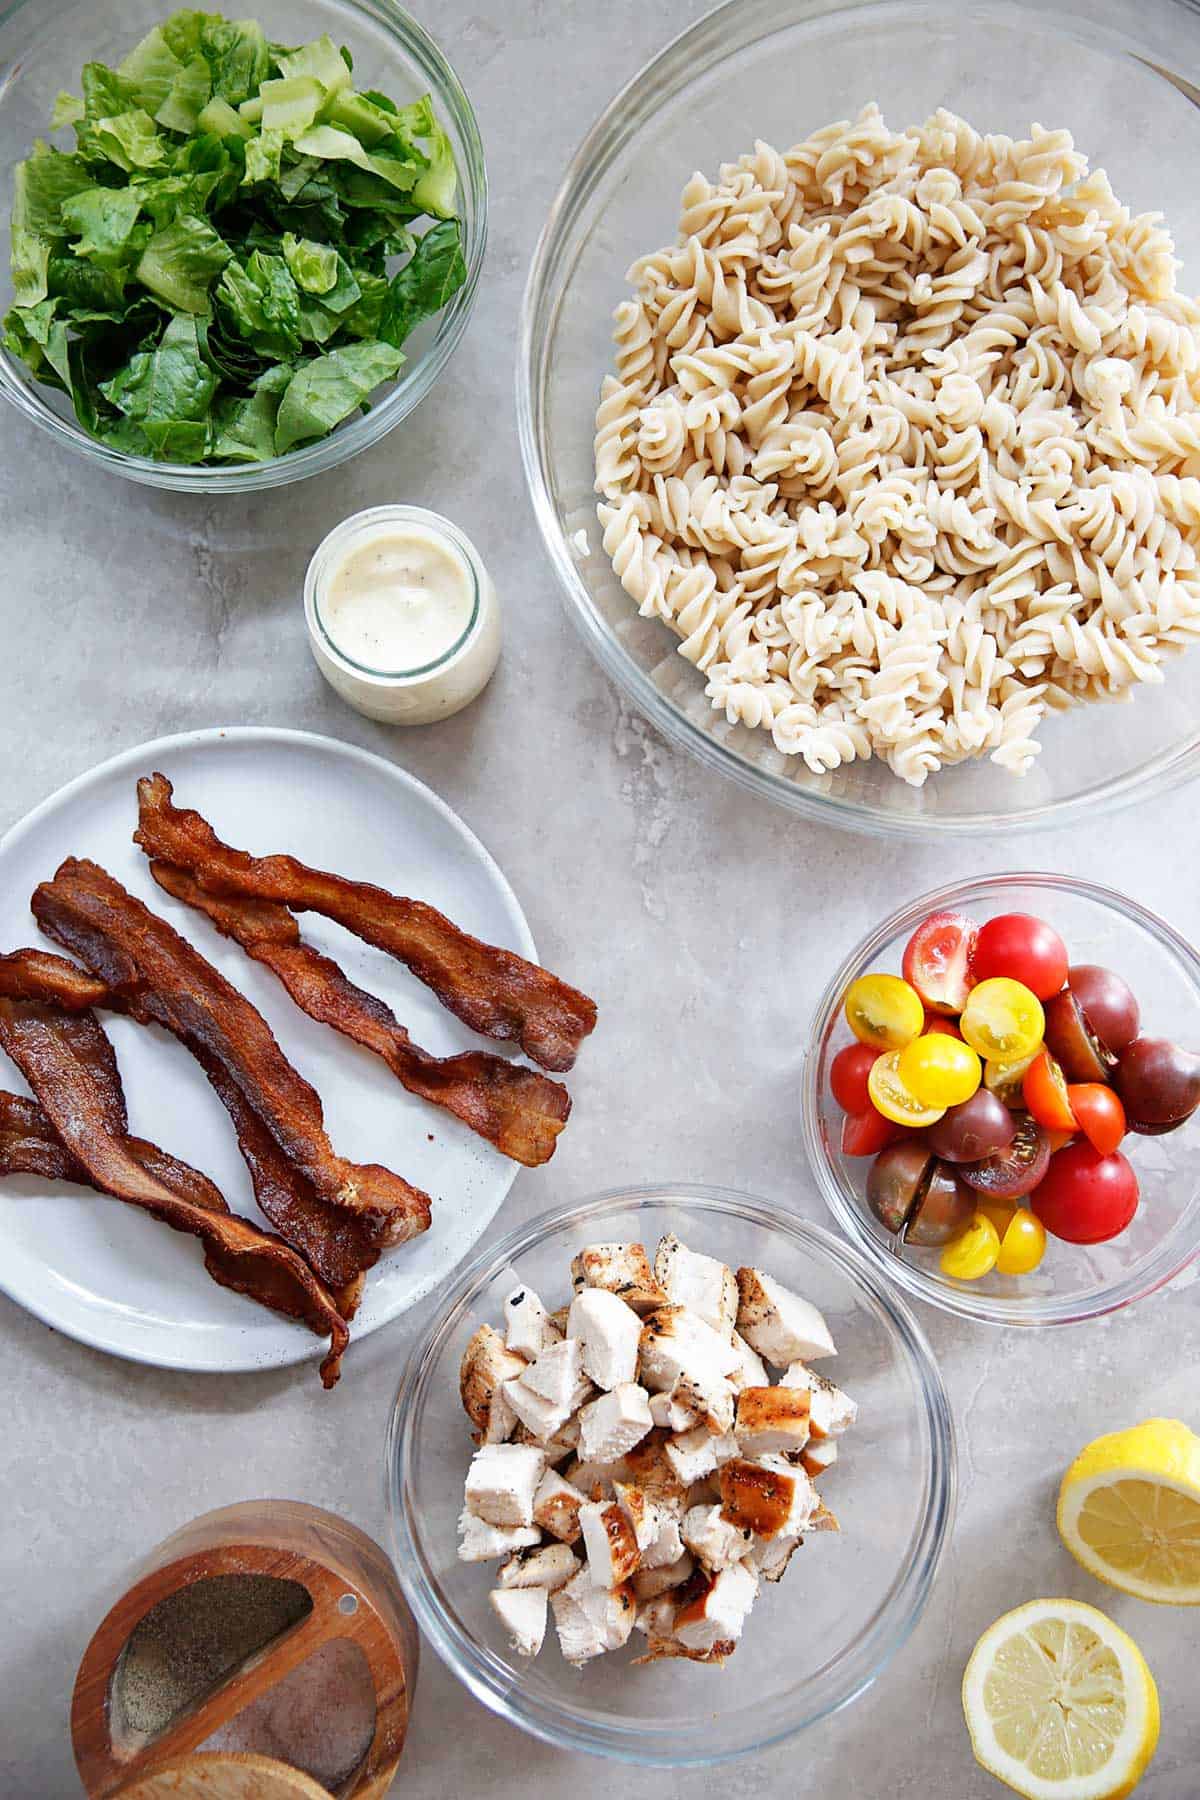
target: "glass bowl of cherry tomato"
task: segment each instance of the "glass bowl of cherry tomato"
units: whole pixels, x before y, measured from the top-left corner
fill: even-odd
[[[911,1294],[962,1316],[1003,1324],[1052,1325],[1096,1317],[1144,1296],[1180,1272],[1200,1251],[1200,960],[1172,927],[1125,896],[1086,881],[1035,873],[978,878],[933,892],[887,918],[847,959],[823,996],[805,1069],[803,1103],[806,1149],[841,1227]]]

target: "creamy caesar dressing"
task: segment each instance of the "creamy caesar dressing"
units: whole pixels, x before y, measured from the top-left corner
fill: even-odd
[[[408,674],[428,667],[450,653],[470,628],[475,607],[475,580],[466,560],[444,537],[417,523],[394,525],[382,524],[353,539],[328,572],[320,607],[323,624],[335,648],[352,661],[377,673]]]
[[[341,523],[321,544],[310,563],[305,596],[310,645],[321,672],[341,696],[366,715],[389,723],[419,724],[448,717],[477,697],[495,670],[501,643],[500,611],[495,588],[474,546],[454,525],[433,512],[398,505],[369,509]]]

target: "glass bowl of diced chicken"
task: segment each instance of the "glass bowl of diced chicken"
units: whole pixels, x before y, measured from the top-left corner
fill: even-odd
[[[858,1251],[825,1231],[741,1192],[684,1185],[620,1190],[545,1215],[490,1247],[461,1271],[404,1373],[390,1423],[385,1462],[394,1556],[408,1599],[430,1644],[474,1695],[492,1710],[553,1745],[658,1767],[714,1764],[787,1739],[859,1696],[907,1641],[927,1601],[954,1513],[955,1459],[950,1409],[931,1351],[912,1315]]]

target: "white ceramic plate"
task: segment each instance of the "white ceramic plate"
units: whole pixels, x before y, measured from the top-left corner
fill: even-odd
[[[330,1138],[342,1155],[389,1166],[432,1195],[434,1221],[425,1236],[385,1254],[371,1274],[351,1336],[362,1336],[397,1317],[428,1293],[473,1247],[510,1189],[517,1166],[446,1113],[408,1094],[378,1058],[301,1013],[277,981],[195,913],[159,891],[133,841],[138,776],[159,769],[174,782],[178,803],[203,811],[226,841],[257,852],[290,851],[306,862],[427,900],[471,933],[534,958],[535,948],[522,910],[501,871],[462,821],[424,785],[382,758],[328,739],[284,730],[235,728],[168,737],[124,753],[61,789],[0,840],[0,950],[45,944],[28,910],[31,893],[67,856],[91,857],[174,924],[262,1010],[286,1053],[322,1095]],[[115,1200],[30,1178],[0,1181],[0,1288],[55,1329],[120,1356],[165,1367],[226,1372],[284,1366],[320,1353],[314,1336],[209,1280],[197,1244]],[[214,1179],[235,1212],[260,1219],[229,1120],[192,1057],[167,1033],[104,1014],[124,1078],[132,1130],[189,1161]],[[335,958],[352,980],[384,999],[425,1049],[444,1055],[483,1044],[396,961],[311,913],[301,920],[305,939]],[[0,1085],[28,1092],[16,1069],[0,1054]]]

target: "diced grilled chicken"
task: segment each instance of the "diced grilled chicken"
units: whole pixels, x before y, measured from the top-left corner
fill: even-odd
[[[672,1433],[684,1433],[700,1422],[697,1414],[671,1394],[655,1392],[650,1399],[651,1414],[656,1425]]]
[[[670,1511],[650,1499],[643,1489],[634,1484],[619,1482],[614,1484],[615,1498],[632,1525],[643,1568],[663,1566],[676,1561],[683,1552],[678,1520]]]
[[[526,1368],[521,1378],[526,1386],[556,1406],[564,1409],[567,1417],[574,1413],[593,1390],[584,1371],[582,1345],[577,1338],[569,1336],[547,1346],[535,1361]]]
[[[581,1566],[580,1560],[565,1543],[554,1543],[518,1552],[499,1571],[498,1584],[501,1589],[543,1588],[551,1592],[564,1585],[576,1574]]]
[[[569,1334],[580,1342],[583,1370],[599,1388],[608,1391],[636,1380],[641,1324],[639,1315],[621,1298],[603,1287],[585,1287],[573,1300],[568,1317]]]
[[[567,1479],[589,1499],[615,1498],[615,1481],[625,1478],[627,1472],[625,1458],[612,1462],[605,1462],[577,1457],[566,1465],[564,1472]]]
[[[654,1426],[645,1389],[634,1383],[626,1383],[590,1402],[579,1410],[581,1460],[609,1463],[623,1457],[639,1443]]]
[[[771,1583],[778,1583],[786,1572],[794,1552],[804,1543],[801,1535],[789,1535],[780,1537],[768,1538],[754,1537],[748,1560],[762,1578]]]
[[[664,1594],[639,1603],[635,1618],[635,1629],[652,1640],[667,1638],[671,1635],[676,1610],[674,1601]]]
[[[552,1435],[544,1440],[538,1438],[522,1421],[518,1422],[511,1441],[519,1443],[533,1443],[542,1450],[548,1464],[561,1465],[576,1453],[579,1440],[579,1429],[577,1417],[570,1417],[561,1425],[555,1428]]]
[[[638,1313],[645,1313],[663,1302],[666,1296],[654,1277],[644,1246],[639,1243],[602,1243],[586,1247],[571,1262],[572,1281],[576,1294],[587,1287],[601,1288],[617,1294]]]
[[[696,1566],[692,1555],[681,1548],[680,1555],[672,1562],[653,1567],[642,1566],[633,1577],[632,1584],[634,1592],[639,1601],[646,1601],[684,1585],[691,1577]]]
[[[670,1305],[655,1309],[643,1320],[639,1364],[642,1382],[650,1390],[668,1394],[707,1421],[711,1430],[723,1432],[732,1424],[734,1392],[727,1378],[739,1359],[730,1342],[699,1317],[682,1307]]]
[[[840,1532],[840,1523],[834,1513],[827,1507],[823,1501],[818,1500],[817,1504],[807,1523],[806,1530],[810,1532]]]
[[[532,1362],[561,1334],[551,1323],[547,1312],[539,1296],[528,1286],[519,1286],[509,1294],[504,1303],[506,1327],[505,1340],[508,1349]]]
[[[483,1325],[473,1335],[465,1351],[460,1370],[460,1393],[464,1409],[479,1433],[479,1441],[490,1444],[504,1441],[513,1433],[517,1420],[504,1392],[504,1383],[522,1374],[526,1365],[524,1359],[508,1350],[500,1334],[488,1325]]]
[[[549,1593],[545,1587],[502,1587],[489,1594],[489,1603],[508,1635],[511,1648],[523,1657],[535,1657],[543,1645],[548,1615]]]
[[[676,1476],[683,1488],[688,1489],[695,1483],[716,1472],[722,1462],[738,1455],[737,1441],[731,1434],[713,1435],[705,1426],[698,1426],[668,1442],[665,1447],[665,1454]]]
[[[816,1307],[758,1269],[744,1267],[738,1270],[739,1306],[736,1324],[738,1330],[756,1352],[781,1369],[797,1359],[805,1362],[837,1354],[826,1322]]]
[[[831,1438],[821,1439],[813,1438],[805,1448],[800,1457],[800,1465],[809,1476],[814,1479],[823,1474],[836,1463],[838,1456],[838,1446],[836,1440]]]
[[[617,1587],[635,1572],[641,1560],[633,1525],[617,1501],[586,1502],[579,1513],[588,1570],[595,1584],[608,1590]]]
[[[810,1432],[813,1439],[829,1439],[839,1437],[857,1421],[858,1404],[826,1377],[809,1369],[802,1361],[795,1361],[788,1367],[782,1382],[790,1387],[807,1389],[810,1396]]]
[[[673,1231],[661,1240],[654,1254],[654,1277],[673,1306],[684,1306],[725,1339],[731,1334],[738,1307],[738,1287],[733,1271],[712,1256],[702,1256],[679,1241]]]
[[[805,1390],[781,1386],[745,1388],[738,1396],[734,1432],[743,1455],[751,1459],[774,1453],[797,1457],[809,1440],[809,1393]]]
[[[541,1532],[535,1527],[500,1527],[492,1525],[465,1509],[459,1520],[460,1543],[458,1550],[458,1559],[470,1563],[483,1562],[510,1556],[523,1548],[535,1546],[540,1542]]]
[[[466,1478],[465,1495],[467,1510],[490,1524],[503,1527],[531,1527],[534,1495],[545,1470],[545,1458],[536,1447],[500,1444],[483,1446],[474,1455]]]
[[[565,1336],[567,1332],[567,1324],[569,1315],[570,1301],[549,1312],[548,1317],[551,1325],[559,1336]]]
[[[753,1540],[753,1533],[746,1528],[737,1526],[724,1517],[720,1504],[693,1507],[685,1514],[681,1529],[682,1540],[695,1558],[709,1571],[716,1572],[731,1566],[745,1557]]]
[[[629,1585],[607,1590],[596,1586],[585,1568],[550,1598],[562,1653],[567,1662],[579,1664],[606,1652],[621,1648],[632,1632],[636,1611],[636,1599]]]
[[[681,1516],[686,1504],[686,1484],[681,1481],[666,1453],[667,1436],[656,1428],[623,1458],[621,1479],[634,1483],[643,1490],[657,1506],[676,1517]]]
[[[754,1461],[739,1457],[727,1462],[720,1471],[720,1491],[724,1515],[732,1523],[765,1538],[795,1535],[807,1527],[820,1502],[810,1480],[801,1468],[788,1463],[782,1456],[768,1455]]]
[[[579,1539],[581,1532],[578,1515],[587,1495],[554,1470],[546,1470],[534,1495],[533,1522],[549,1535],[565,1545],[573,1544]]]
[[[686,1589],[675,1614],[674,1636],[687,1650],[710,1652],[719,1643],[736,1643],[758,1592],[758,1579],[754,1570],[743,1560],[715,1574],[698,1571]]]
[[[532,1388],[523,1376],[504,1384],[504,1398],[532,1440],[539,1446],[550,1442],[569,1422],[571,1411],[569,1405],[554,1402]]]
[[[750,1386],[766,1386],[770,1384],[769,1374],[763,1360],[736,1330],[731,1335],[731,1343],[738,1356],[738,1363],[731,1372],[728,1378],[736,1393]]]

